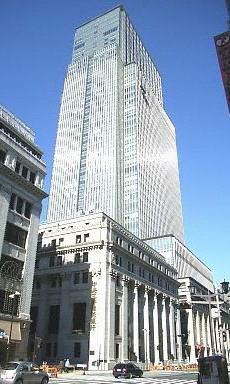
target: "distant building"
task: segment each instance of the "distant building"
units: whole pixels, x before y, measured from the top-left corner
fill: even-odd
[[[53,222],[74,217],[77,211],[86,213],[103,211],[139,238],[162,235],[172,233],[183,242],[183,224],[175,128],[164,110],[160,75],[152,59],[122,6],[119,6],[84,24],[76,29],[72,60],[66,73],[61,103],[54,158],[47,222]]]
[[[4,108],[0,106],[0,221],[0,329],[4,330],[10,341],[10,351],[9,358],[25,358],[27,354],[27,343],[30,321],[30,309],[34,267],[36,254],[37,238],[42,199],[48,195],[43,190],[46,171],[45,164],[41,161],[42,153],[35,143],[35,139],[33,131],[17,118]],[[7,338],[0,340],[1,346],[0,360],[4,360],[6,356],[6,344]]]
[[[97,214],[83,215],[77,218],[46,224],[40,226],[31,313],[32,322],[31,335],[31,345],[36,336],[42,339],[42,347],[36,349],[36,360],[53,362],[61,360],[67,356],[72,363],[87,363],[90,368],[97,368],[98,364],[103,369],[110,368],[118,361],[134,360],[146,363],[163,361],[172,358],[181,359],[180,319],[178,305],[178,291],[177,272],[162,256],[102,212]]]

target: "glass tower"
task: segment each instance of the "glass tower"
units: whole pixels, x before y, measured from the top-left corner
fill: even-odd
[[[61,104],[54,159],[47,221],[51,222],[76,216],[78,211],[84,213],[103,211],[140,238],[145,238],[167,234],[173,234],[183,242],[183,224],[176,143],[175,129],[163,108],[161,78],[153,62],[128,17],[123,7],[119,6],[81,26],[76,29],[72,59],[66,74]]]

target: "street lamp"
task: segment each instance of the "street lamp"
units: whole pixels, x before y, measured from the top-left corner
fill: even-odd
[[[221,289],[222,287],[222,292],[220,293],[227,294],[230,292],[229,283],[227,280],[226,282],[224,278],[224,280],[221,284],[220,282]]]
[[[6,363],[8,362],[9,358],[10,350],[10,346],[12,334],[13,321],[15,305],[15,298],[19,297],[21,295],[20,292],[16,291],[8,296],[10,297],[8,298],[12,299],[11,319],[10,326],[10,331],[8,336],[7,349]]]

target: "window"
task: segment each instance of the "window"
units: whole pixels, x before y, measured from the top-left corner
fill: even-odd
[[[9,204],[10,209],[14,210],[16,198],[16,196],[13,192],[11,195],[10,206]]]
[[[32,205],[30,203],[26,202],[25,206],[25,210],[24,215],[26,218],[30,219],[31,215],[31,213]]]
[[[22,248],[25,248],[26,241],[28,232],[11,223],[7,222],[6,226],[5,235],[5,240],[18,246]]]
[[[80,263],[80,253],[76,253],[75,256],[74,262],[76,263]]]
[[[84,242],[87,242],[89,238],[89,233],[85,233],[87,234],[84,234]]]
[[[120,333],[120,307],[119,305],[115,305],[115,335],[119,335]]]
[[[30,179],[29,179],[31,183],[35,184],[35,176],[36,176],[34,172],[30,172]]]
[[[54,266],[54,262],[55,258],[53,255],[49,257],[49,267],[53,267]]]
[[[80,272],[76,272],[75,274],[74,272],[74,284],[79,284],[80,282]]]
[[[60,305],[51,305],[49,309],[49,315],[48,332],[50,334],[58,334],[59,326],[60,309]]]
[[[86,314],[86,303],[75,303],[73,306],[73,330],[80,330],[84,332],[85,332]]]
[[[116,31],[118,28],[117,26],[112,28],[111,29],[104,32],[103,35],[106,36],[111,33]]]
[[[76,342],[75,344],[74,342],[74,357],[79,358],[80,358],[81,352],[81,344],[80,342]]]
[[[132,270],[131,269],[131,264],[128,260],[128,271]]]
[[[23,204],[23,200],[19,197],[17,197],[17,202],[16,209],[17,213],[22,214]]]
[[[16,161],[15,172],[19,174],[20,170],[21,163],[18,161]]]
[[[36,258],[35,263],[35,269],[39,269],[39,265],[40,259],[38,258]]]
[[[59,246],[62,246],[60,245],[64,242],[64,238],[59,238]]]
[[[0,162],[4,164],[6,159],[6,152],[4,150],[0,149]]]
[[[83,262],[88,262],[88,252],[83,252]]]
[[[88,271],[84,272],[83,271],[82,278],[82,283],[88,283]]]
[[[28,168],[24,166],[22,168],[22,175],[21,173],[22,177],[24,177],[26,179],[27,179],[28,173]]]
[[[76,243],[81,243],[81,235],[76,235]]]
[[[83,47],[84,47],[85,43],[83,42],[80,43],[74,47],[74,50],[77,50]]]
[[[60,265],[58,266],[62,265],[62,256],[57,256],[57,265]]]
[[[51,246],[54,247],[56,247],[56,239],[53,239],[51,242]]]
[[[128,251],[132,253],[134,253],[134,247],[130,244],[128,244]]]

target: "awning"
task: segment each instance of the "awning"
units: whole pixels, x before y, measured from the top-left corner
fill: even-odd
[[[13,321],[12,323],[11,340],[16,341],[21,341],[21,337],[20,322],[17,322]],[[4,330],[9,337],[10,335],[11,321],[0,320],[0,328]]]

